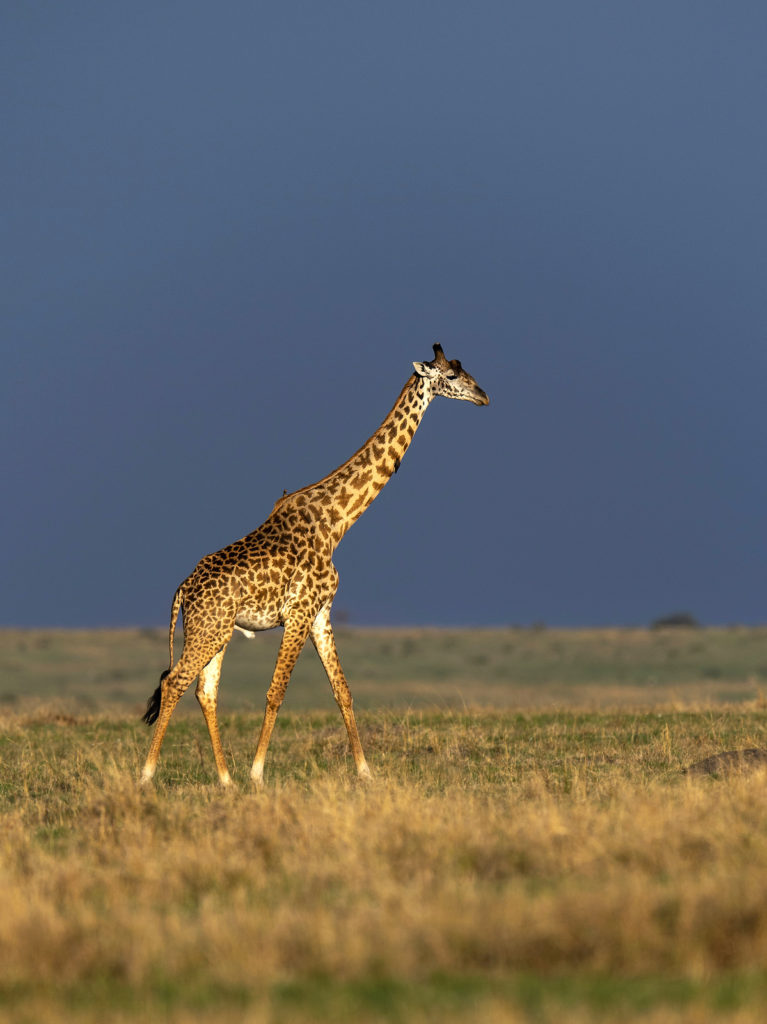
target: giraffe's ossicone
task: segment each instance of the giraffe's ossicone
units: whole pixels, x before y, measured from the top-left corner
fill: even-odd
[[[490,400],[457,360],[447,361],[440,346],[435,344],[433,361],[417,362],[396,403],[374,434],[342,465],[318,482],[278,499],[270,516],[257,530],[203,559],[177,589],[172,606],[169,637],[170,665],[149,701],[143,721],[156,724],[141,780],[147,782],[154,776],[159,752],[172,711],[183,693],[197,677],[196,695],[208,726],[220,782],[227,786],[231,781],[221,744],[216,713],[218,684],[223,656],[235,629],[248,634],[282,625],[284,632],[266,702],[266,708],[250,778],[260,786],[270,737],[292,670],[307,638],[311,637],[325,669],[345,723],[358,775],[370,776],[353,715],[352,698],[337,654],[329,614],[339,579],[331,555],[345,533],[372,502],[399,465],[430,402],[437,394],[486,406]],[[173,665],[173,639],[179,611],[183,612],[184,641],[181,658]]]

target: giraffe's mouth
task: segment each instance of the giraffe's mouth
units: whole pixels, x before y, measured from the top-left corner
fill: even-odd
[[[489,397],[481,388],[477,388],[476,396],[472,400],[474,404],[480,406],[484,406],[489,405]]]

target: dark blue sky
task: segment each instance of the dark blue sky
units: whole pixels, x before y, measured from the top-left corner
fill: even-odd
[[[200,557],[259,526],[280,494],[319,479],[353,452],[386,415],[416,359],[429,359],[434,340],[462,362],[492,397],[488,410],[438,399],[432,406],[398,474],[337,550],[341,587],[335,604],[358,623],[525,624],[638,624],[680,608],[710,623],[767,622],[765,437],[767,249],[767,7],[761,2],[333,2],[26,2],[0,15],[2,429],[4,510],[1,623],[21,625],[166,624],[173,590]]]

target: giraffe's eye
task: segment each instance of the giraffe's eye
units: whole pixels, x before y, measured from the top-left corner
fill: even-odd
[[[449,380],[453,380],[457,379],[457,375],[454,371],[450,371],[446,373],[446,378]]]

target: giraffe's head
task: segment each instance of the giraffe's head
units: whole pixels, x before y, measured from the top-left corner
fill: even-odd
[[[489,405],[489,399],[486,393],[479,387],[474,379],[464,370],[458,360],[447,360],[440,345],[436,343],[433,347],[435,356],[431,362],[413,362],[416,375],[425,379],[432,395],[440,395],[450,398],[470,401],[477,405]]]

